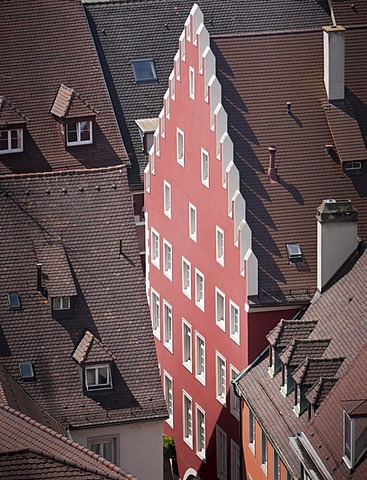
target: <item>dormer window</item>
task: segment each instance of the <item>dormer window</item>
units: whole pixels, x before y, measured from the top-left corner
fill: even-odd
[[[299,244],[297,243],[287,243],[286,246],[288,257],[289,262],[292,263],[301,262],[303,258],[303,256],[301,248]]]
[[[0,130],[0,154],[15,153],[23,151],[23,129],[21,128],[14,129]]]
[[[92,120],[84,120],[71,122],[66,123],[66,140],[67,146],[75,146],[93,143],[92,124]]]
[[[33,380],[35,377],[34,372],[33,365],[31,361],[21,361],[23,362],[19,362],[19,368],[21,376],[23,380]]]
[[[349,408],[350,413],[343,409],[343,460],[350,469],[354,468],[365,453],[367,449],[367,418],[366,401],[362,400],[358,401],[347,402],[353,405],[353,407]]]
[[[106,364],[105,365],[85,366],[85,378],[86,386],[87,390],[108,389],[112,388],[112,384],[111,371],[110,365]]]
[[[11,292],[9,293],[8,294],[8,300],[9,304],[12,309],[18,309],[21,307],[20,298],[17,292]]]
[[[53,310],[69,310],[70,308],[70,297],[68,296],[64,296],[66,297],[56,297],[52,298],[52,306]]]

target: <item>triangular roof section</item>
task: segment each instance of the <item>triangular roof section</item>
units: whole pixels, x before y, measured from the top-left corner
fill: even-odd
[[[298,385],[314,385],[315,382],[319,381],[319,379],[324,377],[331,378],[335,376],[345,358],[306,358],[302,364],[296,369],[292,375],[293,378]]]
[[[282,319],[269,333],[266,338],[271,346],[276,347],[282,347],[284,348],[288,346],[290,342],[296,338],[299,339],[306,339],[314,329],[318,321],[286,320]]]
[[[57,93],[55,100],[51,109],[51,113],[57,117],[67,119],[65,118],[70,118],[85,117],[98,114],[99,112],[96,110],[79,95],[74,89],[61,84]]]
[[[73,355],[73,359],[80,364],[91,363],[110,362],[115,360],[114,355],[104,346],[102,342],[95,337],[90,331],[86,331],[83,337],[79,343]]]
[[[286,365],[297,366],[302,362],[306,356],[316,358],[321,357],[331,340],[304,339],[295,338],[283,351],[279,356],[282,363]]]
[[[28,122],[28,118],[23,114],[14,106],[9,102],[5,96],[0,96],[0,128],[8,125],[24,123]]]
[[[318,408],[319,406],[330,392],[333,387],[337,383],[338,379],[334,377],[330,378],[323,378],[323,377],[310,388],[305,396],[309,403],[315,407],[313,408]]]

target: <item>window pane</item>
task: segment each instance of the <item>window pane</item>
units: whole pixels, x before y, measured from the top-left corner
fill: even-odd
[[[99,367],[98,370],[98,383],[99,385],[103,385],[108,383],[108,371],[107,367]]]
[[[87,380],[87,385],[91,386],[96,385],[95,372],[95,370],[93,369],[88,369],[86,370]]]
[[[77,124],[76,122],[72,122],[67,124],[67,140],[69,143],[72,142],[76,142],[78,141],[77,134]]]
[[[91,121],[84,121],[80,122],[80,140],[83,141],[88,141],[91,139],[90,122]]]
[[[8,150],[8,131],[0,131],[0,150]]]
[[[11,130],[11,149],[19,149],[21,146],[21,130],[19,129],[15,129],[17,130]]]

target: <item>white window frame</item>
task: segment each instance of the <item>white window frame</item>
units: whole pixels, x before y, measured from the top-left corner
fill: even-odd
[[[208,188],[209,188],[209,154],[205,149],[201,148],[201,180],[202,184]],[[205,162],[204,160],[206,156],[207,160]]]
[[[160,295],[153,289],[151,289],[151,317],[153,333],[158,340],[160,340]],[[154,307],[157,307],[157,310],[154,310]]]
[[[217,326],[223,330],[225,333],[226,329],[226,304],[225,295],[219,288],[215,287],[215,308],[216,322]],[[220,312],[218,300],[220,296],[223,300],[223,312]]]
[[[112,382],[111,368],[109,364],[99,364],[97,365],[86,365],[85,368],[85,384],[87,391],[103,390],[108,389],[113,389]],[[103,383],[98,383],[98,370],[107,368],[107,382],[102,384]],[[96,383],[92,384],[88,384],[88,377],[87,372],[94,370],[95,374]]]
[[[268,456],[268,443],[267,436],[263,429],[261,427],[261,459],[260,457],[261,466],[267,477]]]
[[[197,380],[205,386],[206,380],[206,351],[205,338],[196,331],[195,334],[195,376]]]
[[[110,435],[106,436],[87,437],[87,445],[88,449],[107,459],[110,463],[119,464],[119,450],[120,452],[119,443],[119,435]],[[103,451],[105,447],[99,448],[94,447],[97,445],[107,445],[107,444],[111,445],[112,458],[108,458],[103,455],[104,451]]]
[[[174,402],[173,391],[173,380],[171,376],[165,371],[164,372],[164,394],[167,406],[168,415],[169,415],[168,419],[166,419],[166,422],[173,428],[174,424],[173,415],[174,415],[173,400]]]
[[[69,146],[76,146],[81,145],[92,144],[93,142],[93,133],[92,120],[78,120],[80,121],[71,122],[67,122],[66,125],[66,145]],[[89,126],[90,139],[88,140],[81,140],[81,124],[85,122],[90,125]],[[75,141],[69,141],[68,137],[69,131],[69,127],[70,123],[76,123],[77,140]]]
[[[151,263],[157,267],[159,270],[160,268],[160,235],[152,226],[151,229]]]
[[[234,391],[234,386],[231,382],[230,387],[230,412],[238,421],[240,418],[240,400],[237,396]],[[230,364],[230,377],[231,381],[238,376],[239,375],[239,371]]]
[[[216,424],[216,446],[217,468],[217,476],[219,480],[227,480],[227,434]]]
[[[195,269],[195,302],[196,306],[202,310],[204,313],[205,309],[205,278],[203,273],[201,272],[196,268]]]
[[[230,328],[230,337],[236,344],[240,345],[240,309],[238,305],[236,304],[231,300],[230,300],[229,304],[229,308],[230,322],[229,320]],[[236,315],[236,311],[237,313],[237,329],[236,326],[236,321],[235,323]]]
[[[183,439],[186,444],[193,450],[193,424],[192,401],[192,397],[190,396],[183,389],[183,404],[182,402],[183,410]]]
[[[65,310],[69,310],[70,308],[70,296],[64,296],[62,297],[52,297],[52,306],[53,310],[58,311]]]
[[[177,161],[180,165],[184,167],[185,154],[185,150],[184,133],[182,130],[177,127],[176,132],[176,145]],[[182,141],[182,146],[181,144]]]
[[[164,203],[164,214],[169,218],[171,218],[172,212],[172,195],[171,186],[165,179],[164,182],[164,193],[163,197]]]
[[[195,242],[197,242],[197,210],[196,208],[193,204],[189,203],[189,213],[188,211],[189,219],[189,235],[191,239]]]
[[[191,263],[184,257],[182,257],[182,291],[190,300],[191,298]]]
[[[193,352],[192,345],[192,328],[190,324],[182,317],[182,357],[183,365],[192,373]]]
[[[195,416],[196,447],[196,454],[201,460],[205,461],[206,455],[206,432],[205,411],[196,403],[195,408],[196,411]]]
[[[227,385],[226,372],[226,359],[216,350],[216,359],[215,363],[216,367],[216,398],[222,405],[226,406]]]
[[[163,342],[165,347],[173,354],[173,319],[172,306],[167,302],[163,299]]]
[[[195,72],[194,68],[190,66],[189,69],[189,92],[190,98],[194,100],[195,98]]]
[[[167,240],[163,239],[163,272],[166,277],[170,280],[172,281],[172,246]],[[170,252],[169,256],[168,252]]]
[[[224,266],[224,249],[225,251],[224,244],[224,232],[220,227],[216,226],[216,260],[220,265]]]
[[[1,132],[7,132],[7,138],[8,148],[3,150],[0,150],[0,154],[4,154],[13,153],[23,152],[23,128],[14,128],[12,129],[2,129]],[[16,131],[17,137],[18,147],[14,148],[11,147],[11,133],[13,132]]]
[[[249,407],[248,410],[248,443],[249,447],[255,456],[256,440],[256,418],[251,409]]]
[[[240,474],[240,448],[238,444],[231,439],[231,480],[240,480],[241,475]]]

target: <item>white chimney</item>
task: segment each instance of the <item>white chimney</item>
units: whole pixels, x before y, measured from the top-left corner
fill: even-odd
[[[317,210],[317,287],[320,292],[325,285],[349,257],[357,248],[358,241],[357,232],[357,212],[353,206],[351,200],[338,200],[331,199],[324,200]]]
[[[345,98],[345,84],[344,80],[345,60],[345,40],[344,35],[345,29],[341,26],[323,26],[324,48],[324,81],[327,94],[329,100],[341,100]]]

